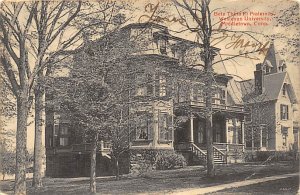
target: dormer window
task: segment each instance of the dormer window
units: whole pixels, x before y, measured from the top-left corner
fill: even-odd
[[[160,39],[159,41],[159,45],[160,53],[164,55],[168,54],[167,53],[166,49],[167,45],[167,40],[165,39]]]

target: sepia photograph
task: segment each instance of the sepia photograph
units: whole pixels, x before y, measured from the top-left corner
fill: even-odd
[[[111,195],[144,194],[160,195],[169,194],[206,195],[282,194],[295,195],[300,193],[299,185],[300,123],[299,105],[300,95],[300,18],[299,1],[292,0],[21,0],[0,0],[0,185],[0,195],[42,195],[107,194]]]

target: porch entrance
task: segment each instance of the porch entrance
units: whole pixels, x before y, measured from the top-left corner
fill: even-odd
[[[202,148],[206,146],[206,128],[205,119],[203,118],[193,116],[188,120],[177,128],[174,135],[175,140],[174,141],[175,145],[181,143],[193,143]],[[218,114],[220,115],[214,115],[213,118],[213,142],[220,143],[226,143],[226,119],[225,115]]]

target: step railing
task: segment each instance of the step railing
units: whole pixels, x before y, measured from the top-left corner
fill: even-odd
[[[205,161],[206,161],[206,155],[207,157],[206,153],[207,152],[205,152],[196,145],[193,143],[192,142],[191,147],[192,151],[196,156]]]
[[[226,154],[219,149],[214,146],[213,147],[213,154],[214,158],[220,159],[221,160],[225,163],[227,164],[227,161]]]

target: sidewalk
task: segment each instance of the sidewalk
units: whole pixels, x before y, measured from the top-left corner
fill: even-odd
[[[270,181],[275,180],[282,179],[295,176],[299,176],[299,173],[290,173],[292,174],[288,174],[273,176],[263,178],[255,179],[248,180],[235,182],[227,184],[225,184],[214,186],[202,188],[196,188],[188,189],[183,191],[181,190],[177,190],[174,192],[173,192],[169,194],[176,195],[187,194],[191,195],[202,194],[210,193],[220,191],[226,189],[240,187],[255,184]]]

